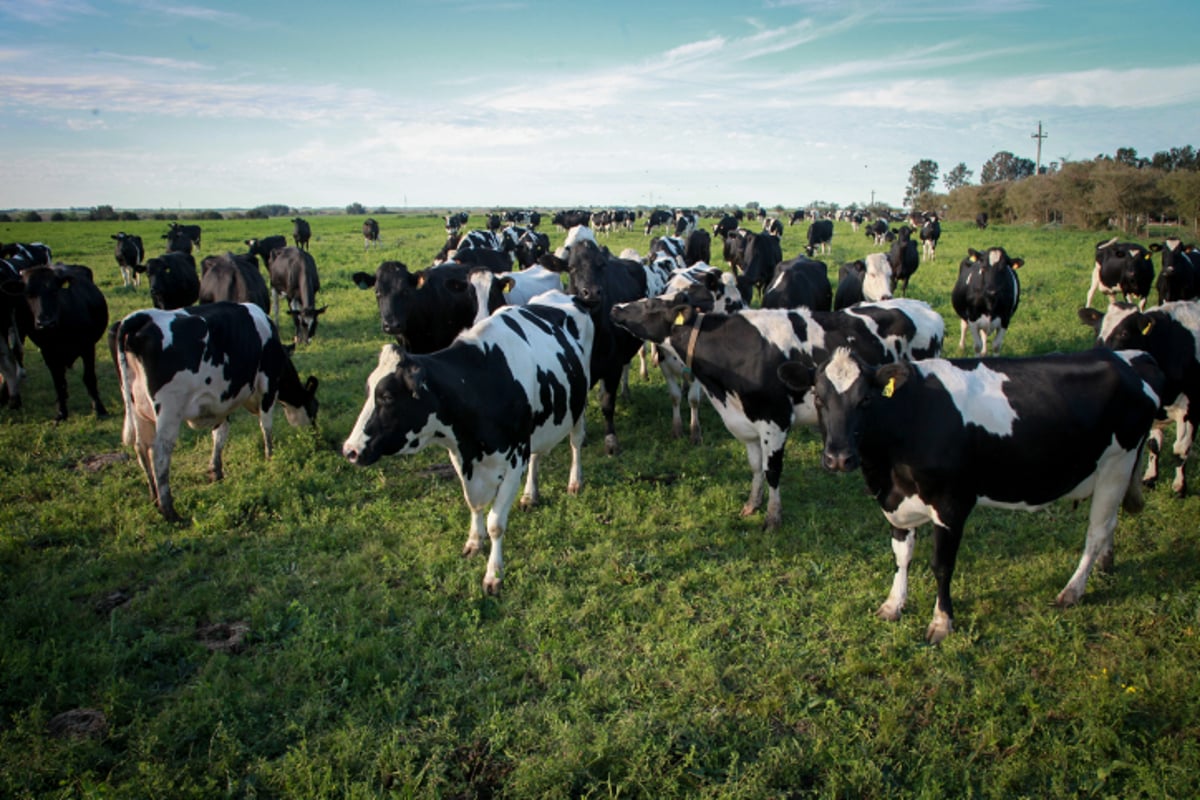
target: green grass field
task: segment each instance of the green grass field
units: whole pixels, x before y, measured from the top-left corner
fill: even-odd
[[[152,507],[141,471],[120,440],[122,408],[114,368],[100,344],[100,388],[112,417],[95,420],[75,368],[69,375],[71,418],[55,427],[50,379],[35,347],[28,347],[24,409],[0,409],[0,794],[9,797],[901,797],[1194,797],[1200,795],[1200,495],[1173,499],[1167,480],[1148,493],[1146,511],[1118,523],[1115,571],[1093,577],[1079,606],[1061,611],[1052,602],[1081,555],[1088,507],[1059,504],[1036,514],[978,509],[970,520],[955,575],[956,631],[938,648],[922,642],[934,601],[927,528],[919,534],[907,615],[897,624],[874,618],[895,570],[886,523],[857,475],[829,475],[818,468],[819,440],[811,430],[792,432],[783,477],[784,526],[775,533],[737,515],[750,485],[745,454],[705,403],[701,447],[669,438],[670,405],[660,376],[632,381],[632,401],[618,403],[619,457],[604,456],[598,408],[591,406],[582,495],[565,494],[569,448],[561,444],[543,470],[543,505],[510,519],[503,596],[482,594],[483,560],[458,557],[469,524],[460,489],[441,450],[354,469],[338,453],[362,405],[364,381],[384,343],[373,294],[356,289],[349,275],[394,258],[423,267],[444,241],[438,217],[384,215],[381,249],[363,252],[359,217],[309,216],[326,312],[315,342],[293,357],[300,374],[321,378],[319,431],[293,429],[277,414],[275,458],[264,462],[256,421],[242,411],[234,417],[222,484],[207,483],[208,433],[184,430],[171,467],[177,509],[193,524],[169,526]],[[958,355],[958,324],[948,300],[965,248],[999,246],[1025,259],[1022,302],[1005,347],[1013,355],[1089,347],[1091,332],[1077,322],[1099,233],[947,223],[936,263],[920,266],[909,295],[929,301],[947,321],[947,355]],[[145,290],[123,289],[108,236],[120,229],[141,234],[156,254],[165,222],[0,224],[0,241],[47,241],[59,260],[92,266],[115,319],[150,303]],[[203,254],[243,248],[242,239],[291,232],[287,220],[205,221]],[[872,250],[868,240],[838,223],[829,269]],[[64,735],[61,714],[84,708],[104,714],[93,735]],[[647,246],[636,232],[599,238],[613,248]],[[803,229],[785,230],[785,257],[801,251]]]

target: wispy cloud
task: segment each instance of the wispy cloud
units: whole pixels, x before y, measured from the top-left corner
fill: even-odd
[[[102,13],[86,0],[0,0],[0,15],[22,22],[40,25],[54,25],[77,17],[98,15]]]
[[[99,58],[107,60],[127,63],[161,69],[184,71],[212,70],[211,66],[195,61],[187,61],[166,57],[156,57],[124,54],[106,51],[99,51],[94,54]]]
[[[221,10],[199,5],[164,2],[157,0],[132,0],[134,5],[146,11],[153,12],[170,18],[213,23],[233,27],[240,27],[252,24],[259,24],[252,18],[243,14]]]

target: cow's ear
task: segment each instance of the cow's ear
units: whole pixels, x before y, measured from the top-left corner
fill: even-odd
[[[515,286],[515,280],[510,276],[506,276],[499,280],[502,293],[509,293]]]
[[[1140,332],[1142,336],[1148,336],[1156,325],[1156,321],[1155,318],[1148,315],[1138,314],[1138,323]]]
[[[722,273],[718,270],[712,269],[703,273],[702,284],[712,292],[717,292],[722,289]]]
[[[978,251],[973,248],[968,248],[968,255],[972,262],[977,262],[981,259],[981,255]]]
[[[0,284],[0,292],[6,295],[14,297],[19,297],[23,295],[25,286],[23,282],[19,280],[8,280]]]
[[[289,357],[294,354],[296,347],[294,342],[282,346],[284,351]]]
[[[355,272],[351,278],[352,282],[360,289],[369,289],[374,287],[376,282],[375,276],[365,272]]]
[[[911,365],[907,360],[884,365],[876,370],[873,379],[875,385],[880,388],[883,396],[889,398],[907,381],[913,371]]]
[[[553,254],[545,254],[538,259],[539,264],[549,270],[560,273],[568,270],[569,266],[567,261],[558,257]]]
[[[426,277],[425,270],[422,270],[412,274],[412,280],[418,290],[425,284]]]
[[[786,361],[777,368],[777,375],[782,383],[791,390],[797,392],[804,392],[815,384],[815,370],[810,366],[798,361]]]
[[[322,314],[327,311],[328,306],[326,305],[314,310],[313,312],[314,316]]]
[[[304,384],[304,388],[307,393],[311,395],[315,394],[319,384],[318,377],[310,375]]]
[[[1020,258],[1010,260],[1012,268],[1015,270],[1018,269],[1024,265],[1024,260]]]
[[[1083,307],[1078,310],[1078,318],[1082,323],[1091,327],[1099,334],[1100,327],[1103,317],[1103,313],[1090,307]]]
[[[414,399],[419,399],[421,391],[425,388],[425,378],[424,369],[418,364],[409,359],[405,359],[399,366],[399,370],[400,376],[404,384]]]
[[[670,311],[673,326],[678,326],[691,325],[698,311],[688,304],[680,304],[672,307]]]
[[[1155,252],[1161,252],[1164,248],[1162,244],[1158,243],[1152,243],[1148,246],[1150,251]]]

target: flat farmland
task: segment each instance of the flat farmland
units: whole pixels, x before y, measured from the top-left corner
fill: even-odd
[[[36,347],[27,345],[23,409],[0,409],[0,793],[9,797],[1017,797],[1200,797],[1200,494],[1176,500],[1166,479],[1146,494],[1146,510],[1117,524],[1115,570],[1093,575],[1081,604],[1063,611],[1052,603],[1081,555],[1088,505],[1063,503],[1033,514],[978,508],[968,523],[955,574],[956,631],[937,648],[923,642],[935,595],[927,527],[918,532],[907,613],[897,624],[874,618],[895,571],[888,526],[857,474],[825,474],[815,431],[793,430],[783,469],[783,526],[765,532],[761,515],[739,517],[751,481],[745,452],[704,402],[701,446],[670,438],[670,401],[660,374],[630,378],[630,397],[616,406],[621,454],[605,456],[598,406],[589,407],[582,494],[566,495],[569,448],[560,444],[542,469],[542,505],[509,518],[503,595],[482,593],[483,558],[460,559],[469,515],[443,449],[354,468],[339,453],[364,400],[364,383],[384,343],[373,293],[356,288],[350,275],[391,259],[424,268],[444,242],[441,218],[413,213],[378,215],[382,246],[364,251],[360,217],[309,215],[325,306],[317,339],[292,357],[301,377],[318,376],[321,408],[316,430],[294,429],[276,414],[274,458],[264,461],[256,420],[240,410],[233,418],[222,483],[208,482],[209,432],[184,429],[172,460],[172,489],[186,526],[165,523],[151,504],[141,469],[120,440],[123,407],[105,342],[97,345],[100,392],[111,416],[92,416],[77,366],[68,373],[70,418],[55,426],[51,381]],[[1023,260],[1021,304],[1004,345],[1007,356],[1087,348],[1093,337],[1075,316],[1088,290],[1094,244],[1112,233],[948,222],[934,263],[922,262],[908,295],[930,302],[947,323],[947,356],[960,352],[950,292],[965,250],[999,246]],[[150,255],[161,253],[165,221],[0,223],[0,241],[44,241],[62,261],[92,267],[113,321],[150,303],[146,289],[123,288],[109,237],[119,230],[142,235]],[[244,239],[291,232],[288,219],[203,221],[203,254],[245,250]],[[835,228],[829,271],[876,248],[840,221]],[[596,237],[614,251],[648,248],[641,230]],[[785,228],[784,257],[802,252],[804,227]],[[554,246],[565,236],[545,222]]]

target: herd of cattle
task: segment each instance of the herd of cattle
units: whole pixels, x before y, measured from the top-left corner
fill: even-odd
[[[960,350],[970,331],[976,357],[943,361],[944,321],[928,304],[903,296],[921,261],[934,259],[941,226],[932,213],[895,228],[885,219],[866,226],[866,236],[886,249],[840,266],[836,286],[814,255],[828,247],[834,229],[830,219],[810,222],[804,255],[784,260],[776,217],[753,230],[731,215],[717,221],[710,235],[693,212],[654,212],[647,217],[648,251],[613,254],[596,236],[632,220],[615,212],[563,211],[552,218],[567,234],[554,250],[537,211],[490,215],[484,228],[466,231],[467,214],[446,217],[447,242],[430,267],[413,271],[395,259],[352,277],[359,288],[375,290],[383,333],[392,337],[367,380],[367,398],[341,452],[360,466],[435,444],[448,449],[472,516],[464,554],[476,554],[491,539],[484,589],[498,593],[503,579],[502,540],[525,473],[520,505],[537,504],[539,458],[566,437],[572,449],[568,493],[580,491],[585,409],[590,389],[598,384],[606,453],[619,453],[614,409],[632,359],[652,345],[672,399],[674,436],[682,436],[681,398],[689,397],[691,441],[700,442],[699,402],[705,394],[731,434],[745,446],[752,478],[742,516],[764,510],[768,529],[782,524],[780,485],[787,432],[796,424],[820,427],[825,469],[861,472],[892,528],[897,574],[879,616],[896,620],[905,604],[915,528],[932,521],[937,599],[926,637],[937,643],[954,628],[950,583],[966,519],[976,505],[1034,509],[1061,498],[1092,498],[1084,553],[1057,601],[1064,606],[1079,601],[1094,562],[1110,562],[1118,507],[1139,508],[1141,483],[1156,480],[1165,424],[1176,423],[1174,492],[1186,494],[1186,466],[1200,400],[1200,255],[1174,238],[1148,247],[1113,240],[1097,244],[1092,285],[1078,317],[1095,328],[1099,347],[1085,352],[1026,358],[995,358],[1020,301],[1019,259],[998,248],[967,251],[951,295],[961,325]],[[59,421],[67,417],[65,370],[78,359],[95,413],[107,413],[96,388],[95,347],[106,331],[125,409],[122,439],[134,451],[161,514],[178,521],[169,485],[170,458],[182,423],[212,431],[211,478],[220,479],[229,416],[240,406],[257,414],[268,458],[276,403],[295,426],[316,421],[318,378],[300,379],[278,329],[281,305],[294,320],[294,343],[304,345],[317,334],[319,281],[308,222],[296,218],[291,246],[282,235],[246,240],[247,252],[193,258],[201,233],[197,226],[171,225],[164,254],[147,260],[141,238],[117,232],[114,255],[127,285],[137,287],[145,274],[154,308],[139,310],[109,326],[107,304],[88,267],[55,263],[49,247],[40,243],[0,245],[0,400],[19,408],[25,338],[36,343],[53,378]],[[1154,274],[1153,254],[1161,255],[1157,306],[1144,309]],[[362,228],[366,248],[379,241],[379,224],[369,219]],[[1107,313],[1089,307],[1096,290],[1110,296]],[[1142,482],[1133,475],[1143,447],[1150,453]],[[729,270],[711,265],[714,235]]]

